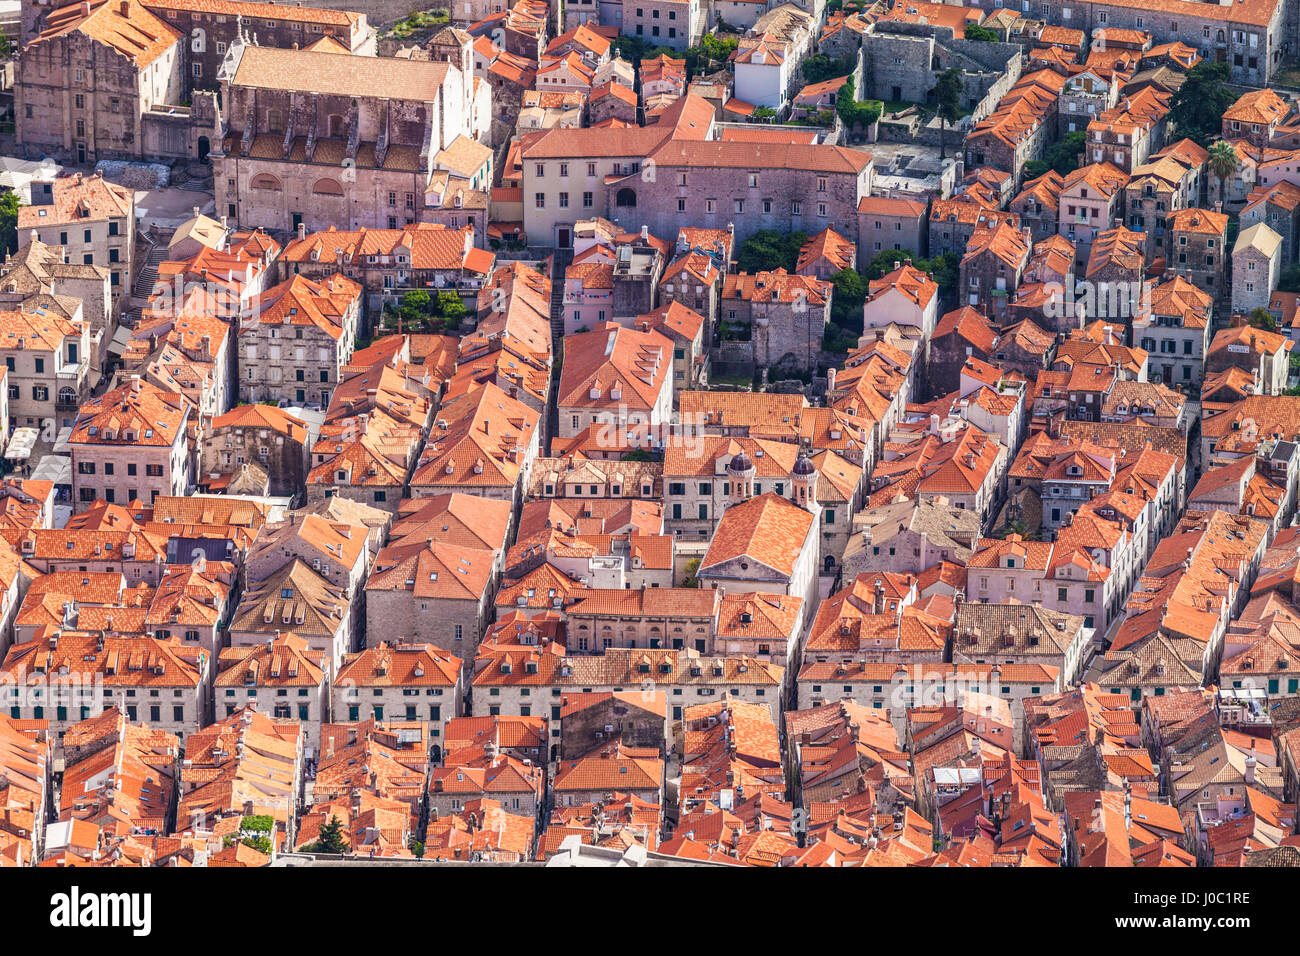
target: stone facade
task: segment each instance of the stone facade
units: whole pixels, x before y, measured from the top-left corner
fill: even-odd
[[[727,323],[750,327],[754,368],[784,367],[799,371],[812,370],[817,363],[825,327],[830,317],[831,283],[802,276],[793,276],[778,270],[770,273],[728,275],[725,281],[720,308],[721,318]]]
[[[340,380],[341,370],[352,354],[360,318],[361,290],[356,283],[337,275],[318,284],[296,277],[264,293],[258,315],[242,327],[238,336],[239,396],[241,401],[281,400],[326,407]],[[309,314],[328,316],[328,320],[317,323],[307,319]]]
[[[1229,254],[1227,248],[1227,216],[1217,212],[1210,214],[1203,210],[1187,210],[1169,218],[1169,266],[1186,279],[1211,297],[1212,302],[1218,302],[1228,291],[1225,275]]]
[[[575,759],[608,744],[612,738],[618,738],[624,746],[657,750],[663,754],[668,736],[664,692],[651,690],[643,701],[641,691],[612,694],[579,694],[563,697],[561,720],[561,760]]]
[[[289,420],[279,427],[271,421],[260,422],[240,413],[242,409],[253,409],[255,414],[264,407],[244,406],[214,420],[204,437],[200,453],[199,475],[201,480],[216,474],[228,474],[247,463],[255,463],[266,471],[269,479],[269,495],[294,497],[303,488],[309,467],[310,453],[307,428],[283,413],[275,416]],[[280,410],[267,410],[268,415],[276,414]]]
[[[371,228],[396,228],[419,221],[436,156],[461,136],[471,137],[472,70],[468,41],[460,64],[399,59],[375,59],[375,68],[357,73],[338,55],[298,50],[275,50],[237,44],[230,49],[220,75],[224,140],[212,150],[217,211],[234,222],[247,222],[274,229]]]
[[[1280,273],[1281,237],[1266,224],[1260,223],[1240,231],[1232,255],[1232,283],[1231,298],[1232,312],[1247,315],[1257,308],[1268,308],[1272,290],[1276,287]]]
[[[31,155],[50,155],[80,163],[93,163],[103,159],[135,159],[145,157],[142,117],[168,104],[180,104],[185,88],[181,71],[183,35],[150,13],[135,0],[107,0],[94,8],[66,5],[45,17],[45,30],[25,45],[19,57],[15,90],[16,139],[19,150]],[[153,42],[132,47],[131,40],[144,34]]]

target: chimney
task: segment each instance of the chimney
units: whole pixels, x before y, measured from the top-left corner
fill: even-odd
[[[306,233],[306,228],[305,223],[300,221],[297,226],[297,236],[299,240],[305,239]]]
[[[201,211],[200,207],[196,205],[192,207],[192,216],[197,219],[200,215]],[[126,0],[123,0],[123,5],[125,8]]]
[[[836,369],[832,367],[827,369],[827,392],[833,392],[835,388],[836,374]]]
[[[1253,785],[1255,780],[1255,774],[1257,762],[1256,758],[1253,753],[1246,756],[1243,778],[1247,785]]]

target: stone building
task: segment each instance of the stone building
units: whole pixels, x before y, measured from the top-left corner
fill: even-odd
[[[789,274],[783,268],[770,272],[730,274],[725,277],[720,306],[721,317],[726,323],[748,327],[752,344],[753,367],[773,369],[772,375],[779,375],[778,367],[800,372],[815,369],[826,325],[830,317],[832,284],[811,277]]]
[[[422,289],[432,294],[442,290],[471,290],[480,288],[492,272],[495,254],[475,246],[477,221],[470,215],[465,226],[458,228],[424,222],[393,229],[338,230],[332,226],[322,232],[308,233],[305,226],[300,226],[297,238],[287,243],[278,262],[282,281],[297,275],[319,281],[339,273],[362,284],[367,315],[379,312],[384,304],[397,302],[407,290]]]
[[[427,644],[394,640],[345,656],[333,684],[333,714],[336,719],[354,723],[363,720],[428,720],[430,740],[441,743],[445,722],[461,715],[463,710],[462,660]]]
[[[1210,337],[1210,314],[1214,305],[1209,295],[1181,276],[1174,277],[1151,287],[1151,308],[1132,318],[1132,335],[1135,345],[1148,352],[1148,377],[1171,387],[1197,388],[1205,378],[1205,356],[1209,349]]]
[[[965,566],[980,536],[981,516],[971,511],[956,507],[940,496],[930,500],[908,499],[878,504],[856,514],[853,520],[854,532],[844,552],[842,573],[844,580],[856,580],[860,575],[883,572],[918,574],[945,561]]]
[[[373,228],[396,228],[419,221],[437,155],[462,137],[472,138],[472,51],[467,41],[459,64],[378,57],[361,69],[351,54],[271,49],[239,43],[231,47],[221,69],[222,141],[211,145],[217,210],[234,222],[249,222],[272,229]]]
[[[255,2],[244,0],[235,8],[222,0],[140,0],[143,7],[190,40],[181,45],[181,71],[187,91],[218,88],[218,74],[229,48],[239,41],[242,32],[254,37],[257,45],[282,49],[319,49],[373,57],[376,52],[376,31],[368,22],[365,14],[330,8],[318,4]]]
[[[1028,265],[1032,241],[1027,229],[1022,232],[1005,222],[993,228],[976,230],[961,261],[959,286],[962,296],[969,305],[981,309],[996,320],[1005,314],[1008,301],[1018,287]]]
[[[682,226],[727,230],[729,225],[740,238],[764,228],[815,233],[830,225],[844,230],[847,239],[856,242],[858,202],[871,191],[872,163],[870,153],[839,146],[772,143],[759,155],[748,142],[711,140],[715,131],[712,106],[702,98],[689,93],[667,107],[653,125],[620,130],[616,137],[603,129],[551,129],[521,137],[524,228],[531,245],[571,246],[575,222],[595,216],[614,221],[630,232],[647,225],[652,235],[675,235]]]
[[[494,605],[497,558],[494,552],[456,544],[421,541],[391,545],[377,556],[374,570],[366,584],[366,632],[370,643],[385,637],[428,644],[470,660],[489,622]]]
[[[753,470],[741,455],[742,461],[731,460],[733,478],[741,484],[741,501],[726,510],[714,533],[697,575],[702,588],[782,594],[803,599],[803,623],[809,619],[817,605],[820,508],[817,497],[817,470],[806,456],[796,462],[794,501],[771,492],[751,498]]]
[[[246,590],[230,622],[229,634],[231,647],[244,647],[267,643],[286,629],[306,640],[311,653],[324,656],[326,669],[333,675],[351,646],[351,617],[343,589],[335,586],[299,558],[294,559]]]
[[[575,759],[618,739],[623,745],[657,751],[664,755],[669,734],[667,724],[667,696],[663,690],[652,689],[647,692],[641,690],[617,692],[568,694],[560,699],[561,759]]]
[[[641,0],[637,3],[625,5],[622,16],[622,33],[641,38],[651,47],[665,46],[675,50],[685,50],[695,44],[705,23],[705,4],[698,0]]]
[[[303,725],[307,745],[314,748],[318,745],[321,723],[329,717],[328,669],[324,657],[308,651],[307,642],[290,631],[286,631],[265,644],[226,648],[219,650],[216,662],[219,671],[213,682],[213,698],[218,717],[227,718],[243,707],[253,706],[277,719],[296,720]]]
[[[128,382],[82,405],[68,441],[72,460],[74,508],[82,512],[97,500],[150,503],[161,495],[184,495],[189,489],[189,462],[187,430],[192,410],[187,400],[178,393],[166,392],[134,376]]]
[[[175,141],[166,145],[146,141],[150,132],[145,119],[166,110],[167,104],[179,104],[185,95],[181,67],[185,35],[157,17],[136,0],[101,0],[95,3],[71,3],[48,12],[19,55],[14,101],[18,150],[33,155],[52,155],[84,164],[106,159],[131,159],[168,154],[179,157],[188,154],[189,119],[188,110]]]
[[[1168,265],[1180,275],[1210,296],[1212,302],[1220,302],[1227,292],[1225,276],[1229,255],[1227,244],[1228,216],[1219,211],[1190,208],[1177,211],[1165,218],[1169,235],[1169,256]]]
[[[972,357],[990,363],[1000,338],[988,318],[972,306],[964,306],[944,315],[936,327],[930,343],[929,379],[932,389],[940,396],[957,390],[961,382],[961,374],[967,360]]]
[[[864,195],[858,206],[857,270],[864,271],[874,256],[885,249],[911,252],[926,258],[928,251],[927,204],[913,199]]]
[[[61,247],[68,263],[99,266],[108,272],[112,309],[117,310],[124,294],[128,295],[134,272],[135,225],[136,213],[133,190],[108,182],[97,173],[93,177],[76,174],[47,182],[32,182],[31,205],[20,208],[17,225],[20,236],[29,236],[48,247]],[[111,337],[112,321],[104,320],[96,326],[94,313],[98,310],[92,298],[87,315],[94,330],[104,329],[105,338]]]
[[[703,317],[702,343],[706,348],[712,345],[714,338],[714,331],[718,317],[724,274],[712,257],[700,252],[687,252],[665,266],[658,290],[661,308],[678,303]]]
[[[1105,70],[1085,65],[1083,69],[1069,78],[1061,92],[1058,104],[1058,136],[1062,138],[1070,132],[1086,130],[1093,119],[1114,107],[1118,101],[1123,75],[1111,70]]]
[[[310,459],[310,440],[306,424],[280,408],[259,404],[245,404],[213,419],[204,436],[200,453],[199,482],[211,482],[217,477],[230,475],[247,463],[255,463],[267,471],[270,495],[295,497],[304,486]]]
[[[86,322],[65,320],[59,315],[42,311],[0,311],[0,356],[5,364],[6,373],[3,385],[7,388],[9,413],[15,425],[45,428],[50,421],[62,428],[70,425],[89,389],[90,334]]]
[[[1025,162],[1040,158],[1056,127],[1056,104],[1065,82],[1064,77],[1050,70],[1038,70],[1021,77],[987,117],[972,125],[966,135],[964,149],[966,163],[969,168],[990,165],[1010,173],[1013,180],[1018,182]]]
[[[19,309],[40,306],[51,312],[51,306],[64,303],[62,315],[70,321],[79,318],[88,326],[90,367],[97,373],[101,369],[114,324],[109,270],[105,266],[78,264],[65,261],[65,252],[60,246],[48,246],[38,238],[37,230],[32,230],[26,243],[0,267],[0,309]]]
[[[871,153],[843,146],[768,143],[761,152],[745,141],[707,141],[673,138],[663,143],[646,158],[653,177],[636,173],[606,184],[606,205],[615,220],[630,229],[648,226],[652,234],[672,234],[684,224],[708,228],[732,228],[739,238],[763,229],[814,234],[833,226],[852,242],[857,242],[858,205],[871,191],[873,169]],[[682,99],[699,102],[690,95]]]
[[[1203,55],[1217,59],[1229,67],[1231,82],[1257,87],[1266,86],[1281,62],[1291,23],[1283,4],[1265,0],[1261,2],[1244,2],[1226,6],[1216,4],[1178,5],[1177,9],[1143,7],[1117,0],[1070,0],[1070,27],[1092,34],[1103,27],[1108,31],[1139,30],[1148,33],[1156,45],[1179,42],[1194,43]],[[991,13],[999,9],[999,0],[971,0],[969,5]]]
[[[1042,175],[1025,183],[1020,193],[1016,195],[1008,205],[1008,210],[1018,216],[1023,227],[1028,228],[1035,243],[1042,241],[1058,233],[1059,217],[1059,201],[1064,179],[1054,170],[1049,170]]]
[[[281,400],[327,407],[355,344],[361,308],[361,285],[338,274],[318,282],[297,275],[262,293],[255,315],[240,329],[238,337],[239,393],[240,401]]]
[[[653,435],[670,420],[673,402],[672,341],[657,331],[599,323],[593,330],[566,337],[566,352],[556,399],[559,437],[571,438],[591,426],[611,429],[601,440],[613,445],[617,435],[630,428],[648,429]]]
[[[1232,252],[1232,276],[1231,306],[1234,313],[1248,314],[1257,308],[1267,309],[1273,289],[1276,288],[1281,269],[1280,264],[1282,237],[1267,224],[1260,222],[1241,231]]]
[[[1248,195],[1246,205],[1239,214],[1240,227],[1243,231],[1250,226],[1265,222],[1281,239],[1279,250],[1279,269],[1284,270],[1297,260],[1297,249],[1300,242],[1300,187],[1284,179],[1268,188],[1258,187]]]

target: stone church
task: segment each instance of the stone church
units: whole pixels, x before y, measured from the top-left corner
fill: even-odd
[[[217,209],[233,222],[255,224],[271,229],[374,228],[397,228],[419,221],[430,179],[440,154],[459,142],[472,141],[472,50],[466,41],[459,62],[364,57],[308,50],[274,49],[239,42],[231,48],[220,72],[222,110],[212,152]]]

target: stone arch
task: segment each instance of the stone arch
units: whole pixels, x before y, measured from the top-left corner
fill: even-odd
[[[282,184],[278,178],[268,173],[261,173],[254,176],[250,182],[250,187],[253,188],[273,190],[282,190]]]
[[[342,187],[336,180],[329,178],[322,178],[315,181],[312,188],[313,195],[342,197],[344,194]]]
[[[618,207],[633,208],[637,206],[637,200],[636,191],[629,187],[624,187],[616,192],[615,205]]]

